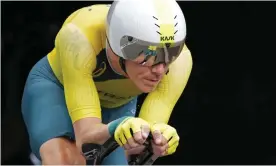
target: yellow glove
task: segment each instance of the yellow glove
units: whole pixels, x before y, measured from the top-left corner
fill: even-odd
[[[120,146],[124,146],[126,150],[127,149],[128,149],[136,147],[144,143],[148,136],[150,131],[150,125],[144,120],[140,118],[131,117],[127,117],[129,118],[124,119],[116,128],[114,135],[116,141]]]
[[[179,141],[180,139],[175,128],[171,127],[171,126],[164,123],[156,123],[151,125],[151,133],[152,133],[155,145],[160,146],[159,150],[156,150],[155,146],[154,148],[153,146],[153,150],[158,151],[159,154],[162,154],[162,156],[166,155],[170,155],[174,153],[176,150],[179,144]]]

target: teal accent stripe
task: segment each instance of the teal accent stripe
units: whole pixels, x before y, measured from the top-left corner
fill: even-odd
[[[119,124],[121,124],[121,122],[125,120],[127,118],[132,118],[128,116],[124,116],[120,118],[113,121],[108,124],[109,135],[110,133],[111,137],[115,132],[115,131]]]

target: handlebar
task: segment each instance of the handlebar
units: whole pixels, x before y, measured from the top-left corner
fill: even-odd
[[[152,160],[153,152],[151,144],[151,140],[153,139],[152,134],[150,133],[147,139],[144,144],[145,148],[143,152],[141,153],[143,154],[135,155],[130,156],[129,166],[130,165],[152,165],[155,160]]]
[[[104,158],[114,151],[115,149],[119,147],[119,145],[115,140],[113,135],[112,137],[107,140],[103,145],[101,145],[90,143],[83,144],[82,147],[83,155],[85,156],[87,163],[87,165],[101,165],[102,162]],[[144,144],[145,148],[146,147],[144,151],[140,154],[138,155],[134,155],[130,156],[129,165],[152,165],[155,160],[152,160],[152,158],[153,154],[151,144],[152,136],[150,133],[147,139]]]

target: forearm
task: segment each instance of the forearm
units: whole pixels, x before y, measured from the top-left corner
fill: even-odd
[[[192,59],[190,51],[185,46],[181,54],[178,58],[170,67],[170,72],[164,76],[156,89],[148,95],[143,104],[140,112],[139,117],[151,123],[153,122],[168,123],[170,117],[174,107],[179,99],[185,88],[191,73],[192,67]]]
[[[101,119],[97,118],[84,118],[82,119],[77,121],[73,124],[74,128],[75,135],[78,148],[81,149],[82,144],[87,143],[102,144],[110,138],[109,130],[108,129],[108,125],[101,123]]]
[[[153,123],[168,123],[170,117],[173,109],[174,108],[167,105],[163,102],[160,100],[152,100],[146,99],[143,104],[141,110],[139,114],[139,118],[141,118],[152,124]]]

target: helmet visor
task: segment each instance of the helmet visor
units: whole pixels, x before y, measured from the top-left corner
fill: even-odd
[[[169,64],[171,63],[179,56],[182,50],[185,43],[184,40],[179,42],[171,43],[152,43],[144,41],[128,36],[124,36],[121,40],[120,42],[121,50],[123,54],[126,59],[133,60],[137,59],[140,55],[144,55],[144,61],[146,61],[150,58],[154,60],[153,66],[154,64],[163,63]]]

